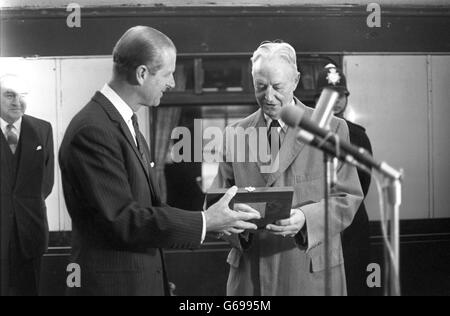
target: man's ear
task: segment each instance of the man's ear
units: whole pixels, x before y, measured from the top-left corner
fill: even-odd
[[[296,90],[299,83],[300,82],[301,74],[302,73],[298,72],[297,73],[294,80],[295,86],[294,90]]]
[[[141,65],[136,68],[135,76],[136,74],[136,81],[141,87],[149,74],[149,72],[147,66],[143,65]]]

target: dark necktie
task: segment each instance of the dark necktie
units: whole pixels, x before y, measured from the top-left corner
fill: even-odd
[[[12,130],[16,128],[11,124],[9,124],[8,126],[7,124],[6,132],[7,142],[13,154],[16,152],[18,143],[18,138],[17,134]]]
[[[140,131],[137,116],[133,113],[132,120],[132,121],[136,136],[137,147],[144,163],[147,174],[149,174],[149,158],[144,148],[145,144],[145,141]]]
[[[278,148],[275,149],[277,154],[281,147],[281,141],[280,134],[278,131],[278,130],[281,126],[278,120],[273,120],[270,125],[268,132],[268,140],[270,148],[272,148],[272,139],[278,139]]]

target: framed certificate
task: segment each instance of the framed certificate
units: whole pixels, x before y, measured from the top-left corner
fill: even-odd
[[[236,195],[230,203],[230,208],[233,208],[235,203],[241,203],[246,204],[260,212],[261,216],[261,219],[253,222],[258,226],[258,229],[265,229],[266,226],[279,220],[289,218],[290,216],[294,191],[293,187],[261,187],[257,188],[240,188]],[[207,192],[206,198],[207,208],[219,201],[229,189],[213,189]]]

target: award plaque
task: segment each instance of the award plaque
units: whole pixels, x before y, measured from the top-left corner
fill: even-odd
[[[258,229],[263,229],[268,225],[280,220],[289,218],[290,216],[294,191],[293,187],[263,187],[257,188],[250,187],[246,188],[240,188],[235,196],[230,203],[230,207],[232,210],[235,203],[246,204],[258,211],[261,215],[262,218],[253,222],[258,226]],[[219,201],[224,196],[228,189],[213,189],[207,192],[206,200],[207,208]]]

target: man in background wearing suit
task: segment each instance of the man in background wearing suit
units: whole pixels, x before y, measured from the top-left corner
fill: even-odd
[[[164,92],[175,85],[173,75],[176,64],[176,49],[172,41],[164,34],[150,27],[138,26],[127,31],[116,44],[113,53],[113,77],[72,120],[66,132],[60,151],[60,164],[62,172],[63,187],[67,205],[73,224],[73,247],[72,262],[81,265],[81,287],[68,292],[74,295],[169,295],[162,248],[198,248],[203,242],[206,232],[241,232],[245,229],[256,229],[255,225],[244,221],[260,218],[256,211],[245,205],[237,206],[233,212],[227,205],[237,192],[237,187],[230,189],[223,199],[204,212],[192,212],[173,208],[162,203],[152,168],[149,148],[139,130],[136,112],[142,107],[153,107],[159,105]]]
[[[48,247],[48,227],[45,200],[51,193],[54,182],[54,155],[52,129],[50,123],[38,119],[24,114],[26,109],[26,103],[24,97],[26,93],[24,82],[18,77],[13,75],[7,75],[0,78],[1,102],[1,110],[0,121],[2,134],[0,138],[1,180],[1,207],[0,211],[1,223],[0,227],[1,235],[1,296],[38,296],[41,259]]]
[[[369,220],[364,201],[359,208],[351,225],[342,234],[343,249],[348,292],[349,296],[366,296],[369,294],[367,284],[367,269],[370,259],[370,252],[369,233],[370,229]],[[334,109],[334,114],[338,117],[345,120],[348,126],[349,130],[350,141],[355,145],[363,148],[372,154],[372,146],[365,129],[361,126],[345,119],[344,115],[347,108],[349,92],[347,88],[346,78],[342,71],[333,64],[328,64],[319,75],[317,84],[318,98],[323,88],[327,87],[338,88],[341,92],[339,99]],[[363,190],[364,198],[367,196],[371,181],[371,175],[363,171],[358,169],[358,176]]]
[[[310,118],[313,111],[293,96],[300,79],[300,74],[297,69],[296,53],[293,47],[286,43],[275,43],[269,42],[261,45],[254,53],[252,59],[252,72],[256,99],[261,109],[248,117],[230,126],[246,129],[253,127],[260,128],[268,128],[268,138],[278,137],[281,147],[275,149],[279,156],[279,168],[272,173],[263,173],[258,162],[234,163],[221,163],[215,185],[225,187],[236,185],[240,187],[294,187],[294,194],[291,217],[267,226],[265,230],[253,234],[241,236],[241,245],[232,249],[228,258],[230,269],[227,291],[228,295],[246,296],[257,295],[272,296],[325,295],[325,274],[328,269],[331,282],[331,295],[346,295],[346,289],[340,233],[351,223],[362,198],[362,194],[355,167],[340,163],[337,172],[339,182],[332,190],[329,201],[330,207],[330,265],[326,267],[324,257],[324,177],[322,152],[297,140],[299,129],[289,127],[279,118],[282,107],[295,105],[303,110],[305,117]],[[342,119],[332,118],[331,123],[331,130],[343,139],[348,140],[348,127]]]

